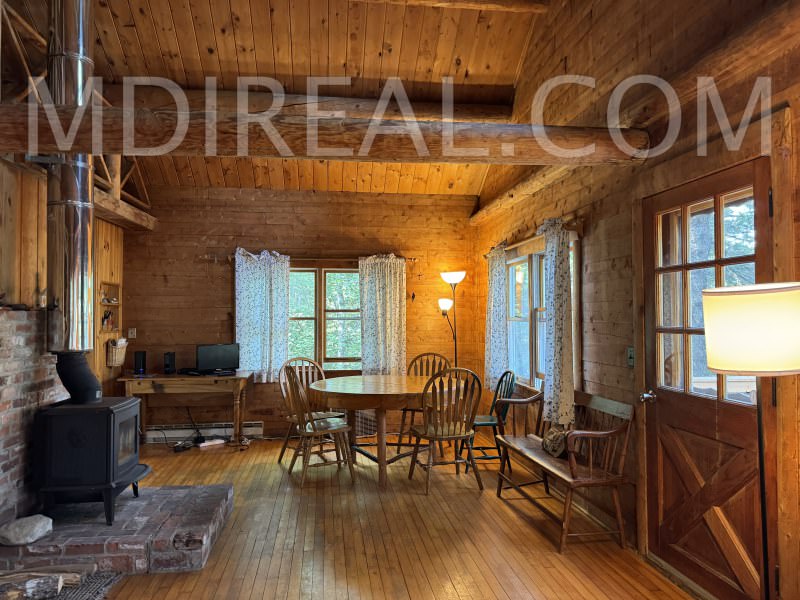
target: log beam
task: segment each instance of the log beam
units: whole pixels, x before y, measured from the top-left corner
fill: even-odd
[[[310,111],[332,111],[343,112],[346,117],[368,119],[372,117],[378,105],[378,99],[355,98],[328,96],[311,96],[285,93],[279,115],[289,117],[307,117]],[[475,122],[506,123],[511,122],[512,109],[511,105],[457,104],[453,107],[453,120],[461,122]],[[175,108],[175,102],[169,91],[157,86],[135,86],[134,107],[155,110],[171,110]],[[434,102],[413,102],[411,105],[415,118],[421,121],[442,121],[442,104]],[[248,112],[262,112],[273,106],[275,100],[272,94],[254,89],[248,93]],[[217,90],[215,99],[218,111],[237,111],[237,91]],[[206,104],[206,90],[183,89],[190,111],[204,111]],[[123,106],[123,86],[105,84],[103,88],[103,97],[110,105]],[[403,114],[393,99],[387,107],[383,118],[389,120],[403,119]]]
[[[151,231],[155,229],[158,220],[151,215],[131,205],[101,188],[94,187],[94,213],[95,217],[119,226],[126,230],[141,231]]]
[[[554,154],[541,145],[529,124],[456,123],[451,141],[456,149],[481,150],[482,156],[465,156],[447,149],[443,123],[427,121],[403,122],[407,128],[413,126],[424,146],[419,151],[409,133],[376,135],[370,149],[361,152],[362,142],[378,123],[369,119],[329,118],[312,121],[304,117],[274,116],[269,122],[272,136],[259,124],[250,124],[247,150],[240,153],[237,126],[240,114],[218,110],[213,128],[216,135],[216,155],[229,156],[271,157],[393,162],[483,164],[565,165],[617,165],[643,162],[649,143],[648,133],[640,130],[626,130],[625,137],[631,146],[643,152],[632,156],[618,147],[607,128],[537,126],[537,132],[545,134],[552,143],[565,150],[579,150],[593,145],[591,153],[567,157]],[[206,128],[210,121],[205,111],[190,111],[180,114],[174,110],[123,109],[115,107],[95,107],[88,109],[78,125],[74,142],[66,149],[59,148],[43,107],[19,105],[0,105],[0,152],[30,152],[28,110],[35,110],[32,119],[38,128],[38,152],[43,154],[67,151],[132,155],[153,155],[153,149],[169,143],[180,119],[185,119],[187,131],[181,143],[163,154],[198,156],[207,155]],[[102,110],[102,149],[94,148],[92,134],[93,110]],[[55,111],[64,128],[74,120],[77,109],[73,107],[55,107]],[[124,147],[124,124],[135,130],[135,143],[138,148]],[[318,145],[316,151],[307,147],[309,125],[316,126]],[[386,121],[383,126],[398,125],[398,121]],[[275,146],[286,143],[282,152]],[[353,153],[342,156],[342,149]]]
[[[356,0],[369,4],[399,4],[409,6],[413,6],[470,10],[490,11],[524,13],[539,13],[546,12],[549,7],[549,0]]]

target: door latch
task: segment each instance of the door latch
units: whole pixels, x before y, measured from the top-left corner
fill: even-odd
[[[645,403],[653,403],[657,400],[657,395],[651,390],[649,390],[640,394],[640,402]]]

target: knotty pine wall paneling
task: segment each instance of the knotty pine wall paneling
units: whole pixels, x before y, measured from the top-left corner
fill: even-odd
[[[437,298],[450,295],[450,288],[438,275],[443,270],[467,269],[467,278],[458,286],[459,356],[462,366],[482,370],[482,348],[477,347],[477,274],[473,272],[468,218],[475,206],[475,197],[291,192],[250,189],[183,189],[155,188],[150,191],[154,215],[160,220],[157,230],[147,233],[126,232],[124,243],[124,287],[125,325],[138,329],[129,349],[129,364],[134,350],[147,350],[148,370],[161,371],[164,352],[175,351],[179,368],[194,366],[196,344],[233,342],[234,331],[234,266],[228,259],[238,245],[250,251],[272,249],[296,258],[353,257],[390,252],[418,260],[407,267],[407,357],[426,351],[437,351],[452,357],[452,340],[448,326],[438,310]],[[266,434],[278,435],[285,431],[278,386],[273,384],[257,384],[248,400],[246,419],[264,421]],[[150,414],[150,423],[187,423],[186,410],[163,408]],[[198,409],[191,412],[197,422],[231,421],[230,410]]]

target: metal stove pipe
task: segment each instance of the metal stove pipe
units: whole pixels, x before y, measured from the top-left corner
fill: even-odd
[[[52,352],[85,352],[93,350],[94,334],[93,253],[93,163],[91,154],[63,154],[53,156],[48,171],[47,221],[48,259],[48,349]],[[92,0],[50,0],[50,34],[48,48],[48,71],[47,82],[55,105],[79,106],[91,102],[91,97],[84,98],[84,89],[93,72],[93,62],[91,58],[91,12]]]

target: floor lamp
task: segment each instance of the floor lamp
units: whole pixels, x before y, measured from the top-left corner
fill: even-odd
[[[778,283],[711,289],[702,291],[708,368],[712,371],[723,374],[773,377],[800,374],[800,283]],[[757,409],[762,549],[764,598],[771,599],[768,538],[762,399],[754,392]],[[777,391],[773,380],[773,395]]]
[[[452,272],[444,272],[440,273],[443,280],[451,286],[452,294],[452,299],[443,298],[438,301],[443,317],[446,317],[450,326],[452,332],[454,345],[454,366],[458,367],[457,327],[456,312],[456,287],[465,277],[466,271],[454,271]],[[452,308],[453,318],[451,323],[449,316],[449,310]]]

